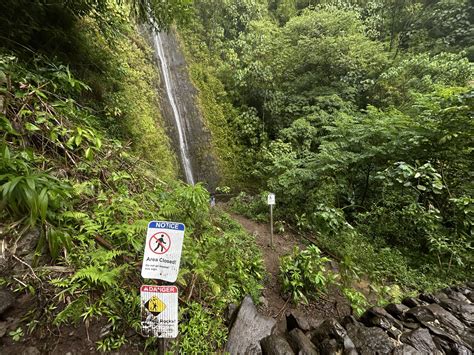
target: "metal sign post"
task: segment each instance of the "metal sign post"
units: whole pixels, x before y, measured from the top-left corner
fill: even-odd
[[[273,249],[273,205],[275,205],[275,195],[274,193],[270,193],[267,198],[267,202],[269,206],[270,204],[270,222],[271,240],[271,246]]]

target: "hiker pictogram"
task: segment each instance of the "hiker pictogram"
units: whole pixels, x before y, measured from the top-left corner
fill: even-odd
[[[167,252],[170,248],[171,244],[171,240],[167,233],[161,232],[160,232],[155,234],[150,238],[149,242],[149,246],[152,252],[156,254],[163,254]]]
[[[166,305],[159,298],[155,296],[152,296],[145,304],[145,306],[149,312],[155,316],[159,315],[162,312],[166,309]]]

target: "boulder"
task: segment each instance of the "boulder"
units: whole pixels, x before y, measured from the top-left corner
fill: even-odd
[[[291,347],[288,343],[285,338],[281,336],[276,334],[272,334],[264,338],[260,341],[261,347],[264,355],[293,355],[295,354]]]
[[[403,327],[410,330],[414,330],[419,328],[422,326],[419,323],[407,321],[403,321],[402,323]]]
[[[410,308],[419,306],[427,304],[427,303],[417,298],[413,297],[407,297],[402,300],[402,304],[403,304]]]
[[[342,354],[342,351],[339,343],[334,339],[326,338],[328,339],[324,339],[320,344],[319,342],[319,349],[321,353],[322,354],[326,355],[335,354]]]
[[[385,308],[386,311],[394,317],[400,320],[404,320],[404,316],[405,314],[410,308],[402,304],[392,304],[394,303],[387,305]]]
[[[470,302],[467,297],[460,292],[455,291],[451,289],[445,289],[444,293],[452,300],[462,302],[468,303]]]
[[[285,335],[287,332],[287,324],[286,317],[282,317],[276,324],[272,331],[272,335],[273,334]]]
[[[392,353],[392,355],[419,355],[420,353],[420,352],[411,346],[407,344],[401,344],[401,345],[394,349]]]
[[[15,299],[13,292],[9,290],[5,289],[1,289],[0,292],[0,316],[8,309],[14,305]]]
[[[452,314],[439,305],[437,304],[431,304],[427,306],[416,307],[407,312],[408,315],[416,319],[420,323],[427,328],[429,328],[432,333],[443,336],[449,335],[451,340],[468,347],[472,350],[474,343],[474,336],[472,329],[468,329],[463,323]]]
[[[260,341],[271,334],[272,330],[276,323],[274,319],[257,314],[257,310],[250,296],[246,296],[242,302],[236,316],[232,326],[229,331],[229,335],[225,350],[226,351],[232,354],[252,354],[261,353],[260,346]]]
[[[319,355],[319,352],[316,347],[311,341],[303,332],[301,329],[295,328],[289,332],[289,342],[291,346],[295,353],[299,355]]]
[[[419,299],[426,302],[430,304],[433,303],[439,303],[440,301],[437,297],[430,293],[423,293],[419,295]]]
[[[400,339],[403,343],[411,346],[421,353],[430,354],[442,354],[441,350],[438,350],[431,336],[429,331],[423,328],[411,331],[402,335]]]
[[[449,354],[453,354],[472,355],[472,352],[465,346],[454,341],[450,341],[449,339],[438,336],[432,336],[433,340],[437,347],[439,349],[445,353]]]
[[[357,322],[353,317],[345,317],[343,323],[349,336],[359,353],[363,355],[376,354],[389,354],[397,347],[397,342],[391,338],[381,329],[377,327],[366,327],[361,323]]]
[[[474,328],[474,304],[457,301],[450,299],[446,299],[441,301],[440,300],[440,305],[445,309],[450,312],[465,324],[466,326]]]
[[[306,331],[310,330],[310,324],[308,320],[302,314],[298,312],[293,310],[286,313],[286,319],[288,332],[296,328]]]
[[[379,327],[385,330],[391,329],[393,327],[398,328],[396,329],[402,330],[403,328],[401,322],[396,319],[384,309],[380,307],[371,307],[360,317],[359,321],[370,327],[375,326]]]
[[[465,286],[456,286],[451,288],[457,292],[459,292],[465,296],[466,296],[472,291],[469,287]]]
[[[355,350],[355,346],[344,327],[335,320],[333,319],[326,320],[317,328],[311,333],[311,340],[319,349],[322,353],[326,353],[328,346],[331,350],[330,353],[335,349],[336,352],[342,351],[345,353]]]

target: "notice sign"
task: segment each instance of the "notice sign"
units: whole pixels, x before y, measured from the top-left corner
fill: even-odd
[[[141,302],[141,316],[142,334],[149,337],[151,336],[161,338],[176,338],[178,334],[178,288],[175,286],[161,286],[143,285],[140,290]]]
[[[275,205],[275,194],[273,193],[269,193],[267,199],[267,204],[270,205]]]
[[[149,223],[146,238],[144,255],[141,274],[143,278],[154,279],[158,279],[170,282],[175,282],[177,278],[179,269],[185,229],[184,224],[175,222],[157,221],[153,221]]]

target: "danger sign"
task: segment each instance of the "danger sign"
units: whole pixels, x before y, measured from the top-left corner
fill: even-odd
[[[184,236],[185,228],[184,224],[175,222],[157,221],[151,221],[148,226],[142,269],[142,277],[150,279],[158,279],[170,282],[176,281],[178,274]]]
[[[152,336],[160,338],[176,338],[178,334],[178,288],[175,286],[161,286],[143,285],[140,290],[141,302],[141,316],[142,334],[145,336]]]

